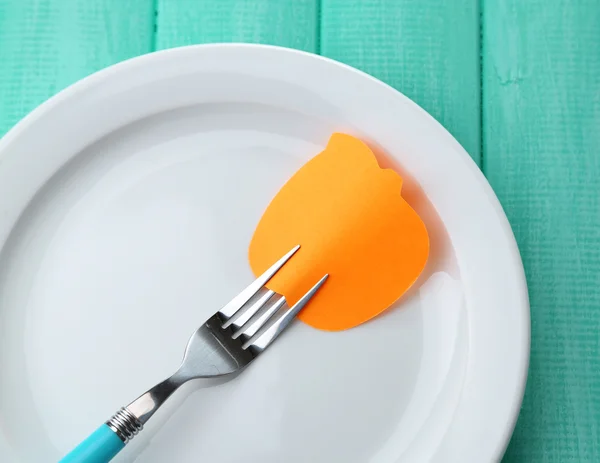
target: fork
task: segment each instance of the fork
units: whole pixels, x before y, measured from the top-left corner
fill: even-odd
[[[281,333],[316,293],[326,280],[328,275],[323,276],[300,300],[289,309],[285,297],[263,287],[299,249],[299,245],[291,250],[195,331],[189,339],[181,365],[173,375],[155,386],[121,409],[62,459],[58,463],[104,463],[109,461],[135,436],[142,430],[144,425],[156,411],[178,388],[191,379],[221,377],[241,371],[262,353]]]

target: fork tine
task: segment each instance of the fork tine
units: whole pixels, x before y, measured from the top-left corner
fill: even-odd
[[[255,340],[250,339],[243,344],[243,350],[252,347],[258,350],[259,352],[265,350],[291,322],[294,318],[304,307],[317,292],[327,279],[329,275],[327,274],[320,279],[294,306],[288,309],[263,333]]]
[[[224,322],[228,321],[231,317],[237,313],[277,272],[299,249],[301,245],[297,245],[274,264],[245,289],[235,297],[218,312]]]
[[[268,307],[266,311],[262,314],[247,327],[242,328],[238,332],[233,335],[234,339],[241,335],[244,342],[246,341],[256,334],[277,312],[286,302],[285,296],[278,295],[279,299],[275,301]]]
[[[265,306],[269,301],[276,293],[271,290],[267,290],[264,294],[260,296],[256,302],[255,302],[238,317],[231,317],[227,322],[223,324],[223,328],[226,328],[231,325],[234,330],[238,330],[252,318],[261,308]]]

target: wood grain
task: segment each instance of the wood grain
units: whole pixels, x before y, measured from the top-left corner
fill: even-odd
[[[391,85],[418,103],[443,124],[467,150],[476,162],[480,163],[480,77],[478,0],[455,0],[450,2],[443,0],[372,0],[365,2],[342,0],[322,0],[321,47],[322,54],[361,69]]]
[[[595,0],[573,2],[562,0],[488,0],[483,11],[483,124],[484,170],[507,212],[521,250],[529,283],[532,320],[532,346],[528,387],[517,428],[505,458],[506,462],[600,462],[600,81],[600,4]]]
[[[122,60],[151,51],[152,43],[153,15],[152,0],[18,0],[0,0],[0,137],[20,119],[42,102],[68,85],[93,72]]]
[[[290,47],[313,52],[317,50],[318,0],[296,0],[292,1],[270,0],[157,0],[157,24],[156,45],[157,49],[209,42],[244,42],[270,44]]]

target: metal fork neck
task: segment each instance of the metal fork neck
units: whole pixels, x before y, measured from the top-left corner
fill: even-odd
[[[159,383],[140,396],[128,405],[126,409],[133,414],[143,426],[148,420],[165,401],[181,386],[191,378],[178,371],[170,377]]]

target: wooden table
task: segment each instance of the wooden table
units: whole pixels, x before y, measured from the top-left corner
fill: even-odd
[[[69,84],[97,70],[130,57],[165,48],[206,42],[237,41],[275,44],[315,52],[355,66],[396,87],[430,112],[459,140],[483,170],[503,204],[519,244],[528,277],[532,318],[532,345],[529,383],[520,417],[505,462],[600,462],[600,0],[13,0],[0,0],[0,135],[34,107]]]

